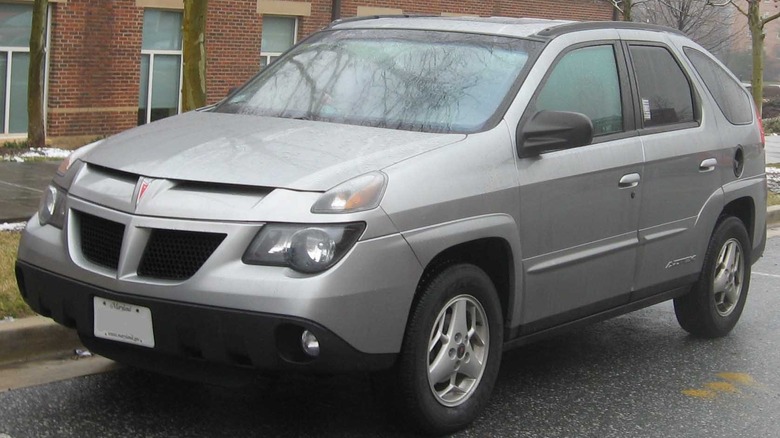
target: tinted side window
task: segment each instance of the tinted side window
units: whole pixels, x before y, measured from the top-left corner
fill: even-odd
[[[649,127],[694,121],[693,100],[690,84],[682,70],[669,51],[662,47],[650,46],[631,46],[630,51],[639,88],[641,111],[644,127]]]
[[[706,55],[694,49],[686,47],[684,51],[696,70],[703,80],[706,86],[724,115],[731,124],[748,124],[753,122],[753,109],[747,93],[740,84],[736,81],[720,66]]]
[[[584,114],[592,120],[594,127],[594,135],[601,135],[623,131],[623,123],[620,87],[613,45],[606,45],[576,49],[568,53],[556,64],[536,99],[536,110],[570,111]]]

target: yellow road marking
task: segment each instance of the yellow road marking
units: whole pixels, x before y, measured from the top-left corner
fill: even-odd
[[[739,373],[723,372],[715,375],[721,380],[704,383],[703,388],[695,388],[682,390],[682,394],[694,398],[709,400],[715,399],[719,394],[734,393],[739,393],[740,391],[737,385],[746,386],[753,386],[757,383],[749,374],[743,373]]]
[[[755,380],[749,375],[744,373],[720,373],[716,375],[716,376],[722,379],[732,382],[744,385],[750,386],[755,384]]]
[[[730,383],[726,382],[709,382],[704,385],[707,388],[716,392],[731,393],[739,392],[735,386]]]

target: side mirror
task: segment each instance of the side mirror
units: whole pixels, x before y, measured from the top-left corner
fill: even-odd
[[[517,132],[517,147],[520,158],[531,157],[549,151],[573,148],[590,144],[592,142],[594,129],[591,120],[582,113],[543,110],[536,113],[527,122],[519,124]]]

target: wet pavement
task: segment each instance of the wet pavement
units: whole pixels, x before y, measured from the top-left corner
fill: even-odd
[[[40,161],[19,163],[15,162],[0,162],[0,223],[24,221],[30,218],[37,210],[40,198],[43,190],[51,180],[59,164],[59,160],[55,161]]]

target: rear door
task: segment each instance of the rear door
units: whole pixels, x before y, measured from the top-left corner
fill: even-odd
[[[641,188],[642,204],[639,222],[639,236],[640,244],[636,286],[637,290],[632,299],[640,299],[694,280],[700,268],[703,257],[698,244],[712,230],[696,230],[701,218],[712,216],[705,208],[715,209],[721,204],[719,166],[723,165],[724,158],[716,120],[710,108],[702,106],[700,94],[674,51],[662,41],[654,43],[642,42],[628,42],[627,47],[633,68],[635,104],[641,141],[646,161]]]

